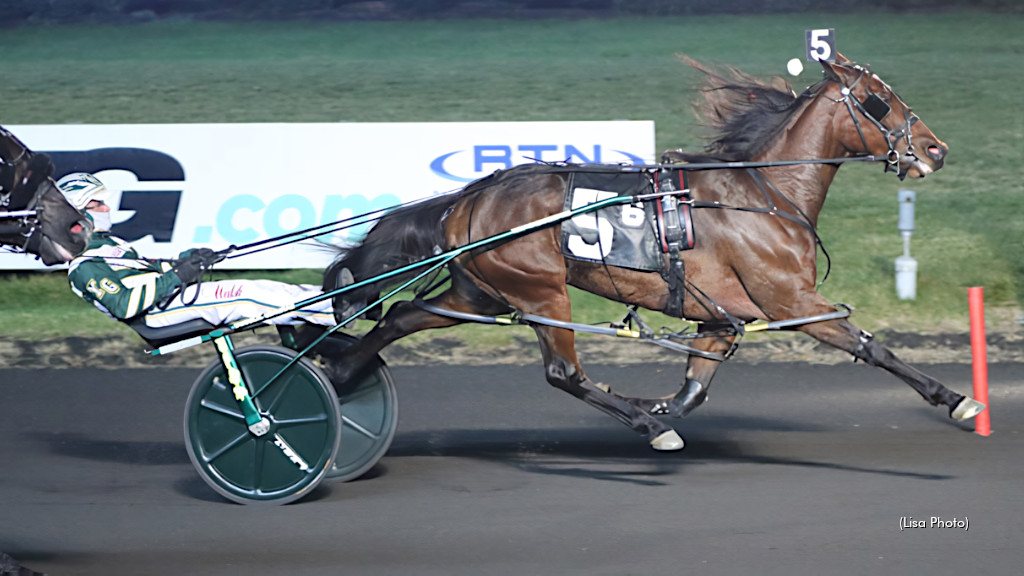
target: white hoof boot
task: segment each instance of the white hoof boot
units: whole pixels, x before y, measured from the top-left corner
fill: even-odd
[[[956,407],[951,414],[952,418],[957,421],[962,421],[972,418],[982,412],[986,407],[986,405],[966,396]]]
[[[651,445],[654,450],[663,451],[677,451],[683,449],[685,445],[683,440],[675,430],[669,430],[664,432],[651,441]]]

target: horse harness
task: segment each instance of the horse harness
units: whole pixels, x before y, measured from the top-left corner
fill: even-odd
[[[0,236],[19,236],[25,239],[19,244],[14,244],[17,249],[25,250],[35,237],[42,211],[42,197],[44,193],[44,181],[52,172],[53,166],[47,157],[30,155],[24,147],[21,152],[15,159],[8,161],[0,156],[0,221],[5,222],[13,219],[14,223],[0,223]],[[21,180],[17,181],[16,168],[25,161],[28,156],[28,167]]]
[[[657,185],[658,192],[664,195],[657,201],[655,222],[660,240],[659,245],[663,254],[667,255],[666,267],[659,273],[668,285],[669,295],[664,313],[673,317],[682,317],[685,281],[685,266],[679,252],[694,248],[695,240],[691,212],[692,201],[686,179],[686,171],[679,169],[664,169],[658,172]]]
[[[680,253],[695,246],[695,237],[691,214],[691,201],[685,168],[665,167],[657,169],[627,170],[617,167],[590,168],[576,165],[555,165],[552,170],[566,172],[564,209],[580,208],[592,202],[613,197],[634,197],[635,201],[593,211],[561,223],[561,252],[566,258],[599,263],[605,267],[615,267],[647,272],[658,272],[669,286],[670,296],[664,312],[681,318],[684,286],[684,263]]]
[[[764,206],[736,206],[714,201],[693,200],[687,178],[688,171],[702,168],[698,165],[661,165],[657,169],[645,170],[639,173],[647,183],[642,185],[653,193],[645,195],[652,200],[643,204],[648,221],[645,230],[648,236],[645,250],[632,245],[640,245],[640,240],[622,241],[627,235],[616,230],[615,243],[631,245],[625,260],[620,256],[617,260],[614,245],[607,255],[602,249],[600,258],[587,258],[571,253],[570,246],[565,237],[572,235],[581,235],[587,244],[600,244],[601,235],[595,230],[582,230],[572,221],[563,224],[563,255],[573,258],[599,261],[606,266],[614,266],[646,271],[657,271],[668,285],[669,297],[662,312],[673,317],[682,318],[685,293],[697,289],[686,282],[683,253],[697,245],[691,210],[697,208],[723,209],[766,214],[783,218],[808,230],[826,258],[826,272],[821,282],[828,278],[831,266],[830,257],[810,218],[760,171],[752,167],[737,166],[746,171],[763,194]],[[608,184],[616,174],[603,171],[581,170],[577,167],[567,183],[566,207],[569,207],[582,175],[589,175],[586,185],[594,185],[605,177],[606,188],[616,189],[616,184]],[[741,322],[732,318],[701,292],[701,296],[735,329]],[[784,203],[784,209],[780,208],[773,196]],[[609,223],[614,223],[616,219],[608,218]]]

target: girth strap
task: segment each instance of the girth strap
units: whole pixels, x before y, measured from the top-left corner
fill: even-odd
[[[683,318],[683,308],[685,293],[685,265],[683,260],[678,257],[678,251],[670,256],[669,266],[661,272],[662,277],[668,285],[669,293],[668,299],[665,306],[662,311],[666,315],[678,318]]]

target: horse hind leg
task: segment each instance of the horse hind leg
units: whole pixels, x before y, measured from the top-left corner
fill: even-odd
[[[336,385],[343,385],[386,346],[399,339],[422,330],[449,327],[462,323],[461,320],[434,314],[422,309],[408,301],[400,301],[393,305],[379,322],[341,357],[328,359],[326,367],[327,374]],[[428,302],[439,307],[458,311],[473,312],[453,291],[448,291]]]
[[[959,421],[966,420],[975,416],[985,409],[985,405],[971,398],[952,391],[936,380],[906,364],[887,348],[874,339],[870,333],[861,330],[845,319],[841,319],[804,325],[799,329],[820,341],[847,352],[870,365],[882,368],[904,381],[922,396],[932,406],[944,405],[948,407],[950,418]]]
[[[682,439],[674,429],[664,424],[620,396],[610,393],[587,378],[576,358],[573,332],[564,329],[542,326],[535,326],[544,361],[547,381],[552,385],[568,393],[603,412],[610,415],[647,438],[652,448],[659,451],[672,451],[681,450],[685,445]]]
[[[684,417],[708,401],[708,388],[722,361],[696,354],[691,354],[688,359],[685,377],[678,392],[657,398],[634,398],[620,396],[636,407],[651,414],[667,414],[676,417]],[[731,335],[711,336],[694,340],[692,347],[700,351],[712,354],[724,355],[733,346],[736,336]]]
[[[423,330],[449,327],[465,322],[459,319],[432,313],[408,301],[399,301],[389,308],[381,320],[353,346],[346,351],[344,358],[337,358],[328,363],[328,374],[333,382],[340,383],[346,382],[388,345],[406,336]],[[457,312],[485,315],[494,315],[508,312],[508,306],[479,289],[460,268],[453,266],[449,268],[451,276],[451,286],[437,297],[428,299],[427,303],[436,307]],[[339,274],[340,281],[345,282],[343,269]]]

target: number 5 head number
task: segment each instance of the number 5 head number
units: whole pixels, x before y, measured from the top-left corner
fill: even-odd
[[[836,53],[835,48],[835,29],[814,29],[806,31],[806,37],[807,59],[811,61],[823,61],[834,62]]]

